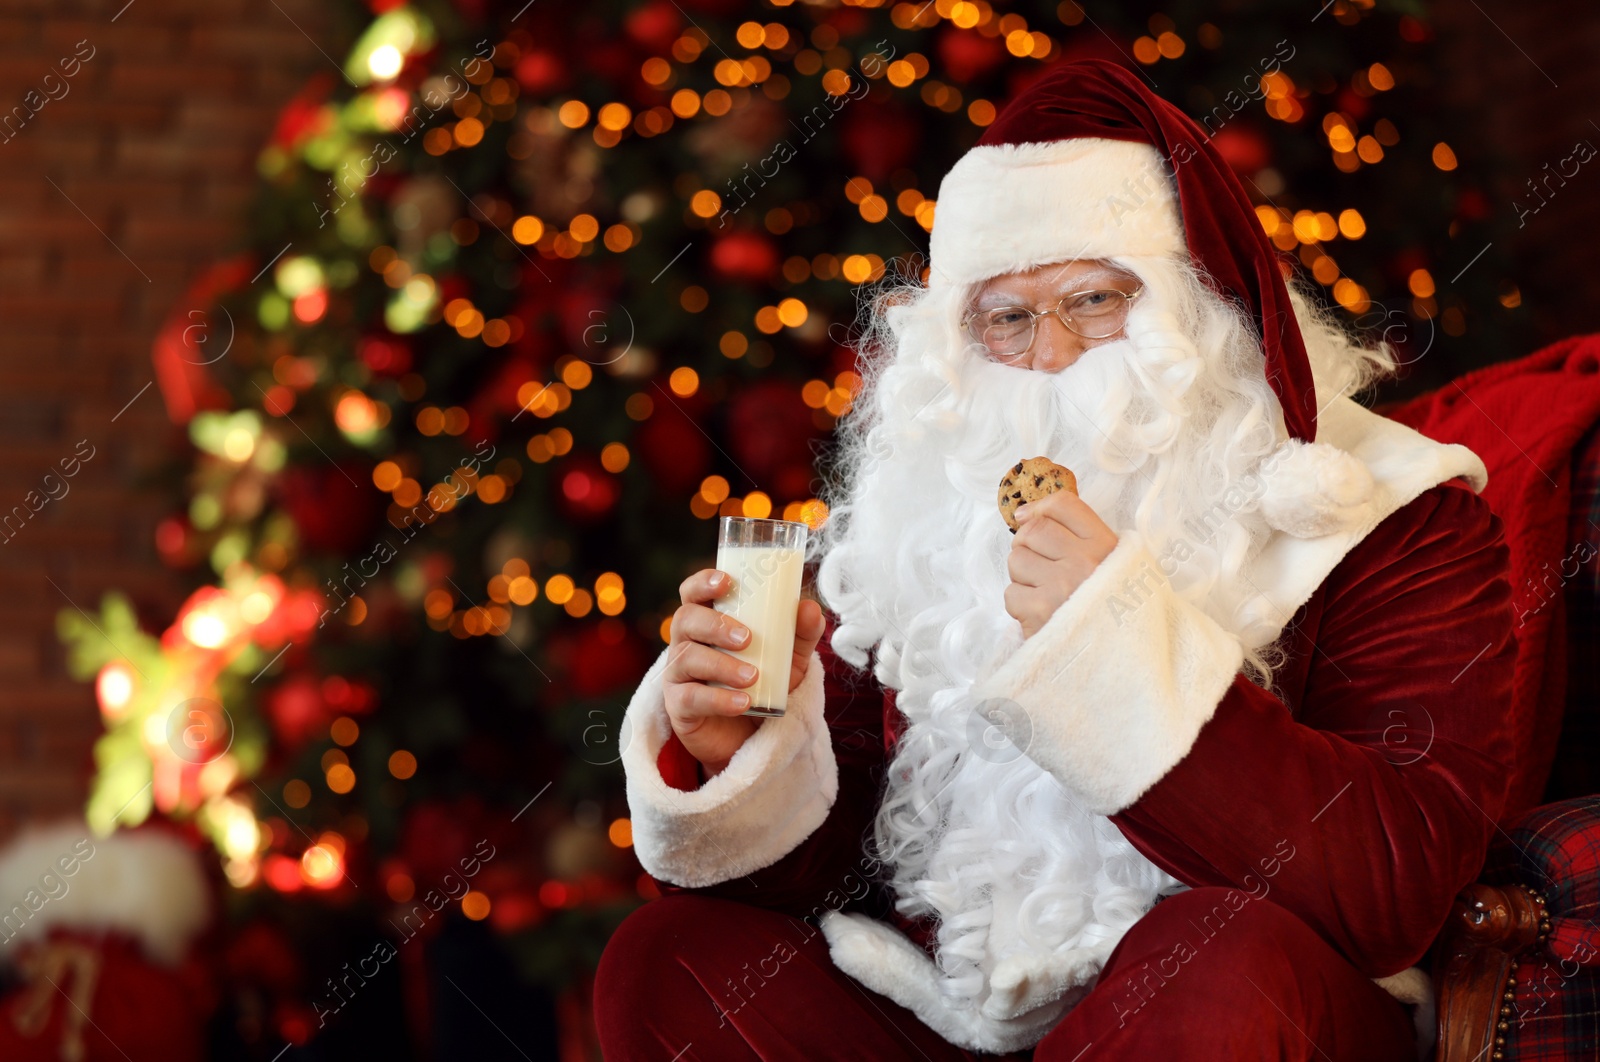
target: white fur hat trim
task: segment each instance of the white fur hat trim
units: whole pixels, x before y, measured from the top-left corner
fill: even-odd
[[[960,158],[941,181],[930,238],[930,288],[965,284],[1066,259],[1181,254],[1186,249],[1175,184],[1166,161],[1152,144],[1083,136],[1047,142],[975,146]]]

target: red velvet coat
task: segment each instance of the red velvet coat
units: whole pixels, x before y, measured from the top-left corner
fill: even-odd
[[[1500,522],[1481,499],[1457,480],[1432,487],[1390,514],[1348,552],[1298,610],[1282,637],[1288,655],[1269,694],[1238,676],[1184,757],[1131,805],[1110,816],[1125,836],[1155,864],[1189,885],[1232,885],[1255,890],[1269,877],[1272,899],[1304,920],[1369,977],[1387,976],[1419,962],[1445,918],[1455,893],[1477,875],[1507,791],[1507,715],[1515,653],[1506,548]],[[818,652],[826,670],[825,715],[838,768],[838,795],[824,822],[789,853],[767,867],[698,891],[810,918],[837,907],[887,916],[884,895],[864,896],[873,861],[863,851],[899,718],[890,692],[832,655],[826,635]],[[663,779],[682,791],[699,787],[699,766],[671,736],[656,761]],[[895,921],[926,944],[926,929]]]

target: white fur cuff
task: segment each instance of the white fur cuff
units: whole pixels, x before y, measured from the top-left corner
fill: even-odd
[[[1431,1059],[1437,1040],[1437,1019],[1436,1000],[1430,977],[1418,967],[1411,967],[1394,974],[1372,981],[1401,1003],[1416,1008],[1411,1011],[1416,1036],[1417,1056],[1419,1060]]]
[[[1023,733],[1008,734],[1027,755],[1082,798],[1090,811],[1109,816],[1129,806],[1185,756],[1231,684],[1244,656],[1237,638],[1174,592],[1136,531],[1126,531],[1115,548],[1039,630],[974,691],[976,698],[1000,700],[1006,717]]]
[[[824,822],[838,794],[838,772],[824,711],[824,667],[815,651],[803,682],[789,694],[785,717],[765,719],[719,774],[691,793],[669,786],[660,775],[656,761],[672,729],[664,706],[663,677],[669,649],[664,649],[636,690],[625,715],[622,756],[635,850],[643,868],[655,878],[689,888],[704,887],[747,875],[786,856]]]

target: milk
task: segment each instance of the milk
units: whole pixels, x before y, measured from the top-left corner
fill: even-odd
[[[751,640],[742,650],[720,649],[759,669],[755,683],[742,689],[752,698],[745,715],[783,716],[786,705],[803,571],[804,549],[779,546],[722,546],[718,547],[716,567],[732,576],[732,588],[712,603],[716,610],[734,617],[751,631]],[[714,681],[706,684],[723,689],[738,688]]]

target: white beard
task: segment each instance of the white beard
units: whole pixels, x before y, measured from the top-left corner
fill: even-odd
[[[1017,460],[1042,455],[1075,471],[1081,497],[1118,533],[1134,526],[1140,500],[1176,474],[1171,451],[1192,442],[1181,430],[1190,411],[1184,398],[1202,369],[1192,341],[1173,343],[1176,320],[1149,298],[1129,322],[1127,338],[1094,346],[1065,371],[1053,374],[1001,365],[967,353],[956,359],[952,401],[933,393],[925,366],[901,363],[885,369],[883,433],[858,442],[847,537],[849,559],[842,592],[830,594],[829,558],[824,557],[823,591],[842,621],[834,646],[847,656],[878,634],[877,678],[894,689],[907,723],[896,750],[876,827],[880,858],[893,868],[898,911],[937,918],[939,988],[947,1004],[1005,1021],[1032,1007],[1027,1021],[1050,1024],[1088,988],[1020,1001],[991,1000],[990,976],[1007,957],[1046,954],[1078,964],[1078,985],[1088,985],[1125,931],[1162,895],[1185,887],[1139,854],[1106,817],[1089,813],[1069,790],[1025,755],[1026,736],[1007,741],[993,705],[979,705],[970,690],[1022,644],[1021,628],[1003,605],[1012,535],[997,510],[998,481]],[[1141,522],[1159,538],[1185,514],[1169,509]],[[923,326],[922,342],[936,343],[931,322]],[[914,323],[900,345],[919,342]]]

